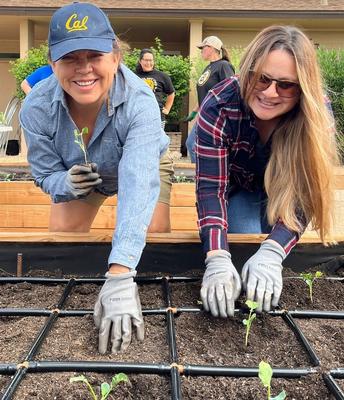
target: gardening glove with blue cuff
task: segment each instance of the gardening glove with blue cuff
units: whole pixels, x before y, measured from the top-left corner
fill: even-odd
[[[235,300],[239,297],[241,290],[241,280],[239,275],[231,260],[231,254],[225,250],[218,250],[215,254],[208,255],[205,261],[206,269],[203,278],[201,290],[200,294],[204,309],[211,312],[214,317],[218,317],[219,316],[225,318],[230,316],[234,316]]]
[[[87,165],[74,165],[68,170],[66,179],[68,187],[70,188],[72,194],[76,197],[85,196],[89,194],[94,188],[102,182],[102,180],[99,175],[97,171],[97,164],[93,163]]]
[[[286,255],[284,249],[276,242],[272,240],[267,240],[262,243],[259,249],[244,265],[242,272],[242,279],[244,288],[246,292],[247,299],[258,303],[257,312],[270,311],[271,307],[277,307],[282,290],[283,285],[282,276],[282,263]]]
[[[106,351],[110,339],[112,345],[111,352],[114,353],[126,350],[131,342],[132,334],[132,324],[136,327],[137,340],[144,340],[144,325],[137,285],[133,279],[136,275],[136,271],[132,271],[127,273],[115,274],[106,273],[106,280],[100,292],[94,308],[94,321],[97,328],[99,328],[99,352],[103,355]]]

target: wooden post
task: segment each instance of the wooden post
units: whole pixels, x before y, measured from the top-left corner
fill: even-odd
[[[22,253],[18,253],[17,256],[17,277],[22,277]]]

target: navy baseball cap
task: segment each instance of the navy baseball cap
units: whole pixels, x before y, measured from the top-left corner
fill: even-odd
[[[113,41],[117,40],[108,18],[102,10],[93,4],[76,2],[69,5],[64,6],[57,10],[53,15],[50,22],[48,42],[49,46],[51,60],[56,61],[68,53],[79,50],[93,50],[108,53],[112,51],[113,47]]]

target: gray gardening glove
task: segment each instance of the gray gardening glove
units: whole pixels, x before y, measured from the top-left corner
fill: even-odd
[[[282,276],[282,263],[286,255],[284,250],[277,242],[270,240],[263,242],[258,250],[244,265],[242,272],[242,279],[244,288],[246,292],[247,299],[258,303],[257,312],[261,312],[263,308],[266,312],[270,311],[271,307],[277,307],[282,290],[283,285]]]
[[[73,195],[77,197],[84,196],[88,195],[94,188],[102,182],[102,180],[99,175],[97,171],[97,164],[93,163],[89,165],[74,165],[68,170],[66,180],[67,184],[71,191]]]
[[[111,352],[114,353],[126,350],[131,342],[132,332],[132,324],[136,327],[137,339],[142,341],[144,338],[144,325],[137,285],[133,279],[136,275],[136,271],[132,271],[127,273],[117,274],[106,273],[106,280],[100,292],[94,308],[94,321],[97,328],[99,328],[99,351],[102,355],[107,351],[109,338],[112,344]]]
[[[220,250],[216,253],[208,256],[205,261],[206,269],[203,278],[201,290],[201,297],[204,309],[211,312],[214,317],[220,316],[224,318],[230,316],[234,316],[234,312],[235,300],[239,297],[241,290],[241,281],[238,273],[231,260],[231,256],[229,252],[224,250]]]

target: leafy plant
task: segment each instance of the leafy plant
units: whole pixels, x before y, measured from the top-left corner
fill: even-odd
[[[269,363],[262,361],[259,364],[259,375],[258,375],[264,387],[267,388],[267,400],[284,400],[286,397],[286,393],[283,389],[277,396],[273,397],[271,397],[271,382],[272,376],[273,374],[272,369]]]
[[[327,93],[330,98],[338,132],[337,135],[337,141],[340,154],[343,162],[344,162],[344,49],[325,49],[321,48],[317,50],[318,58],[324,80]]]
[[[15,178],[16,174],[17,173],[4,173],[0,172],[0,180],[8,182],[13,180]]]
[[[258,307],[258,303],[250,300],[248,300],[244,303],[248,306],[249,310],[249,315],[247,319],[245,319],[242,321],[245,326],[246,326],[245,345],[246,348],[248,345],[248,339],[252,323],[256,318],[256,313],[253,311]]]
[[[304,282],[308,285],[309,289],[309,293],[311,302],[313,303],[313,287],[315,280],[320,278],[324,275],[321,271],[317,271],[314,273],[311,272],[307,273],[300,273],[300,276]]]
[[[184,57],[180,55],[165,55],[161,41],[159,38],[155,38],[155,45],[150,48],[154,54],[155,64],[155,68],[168,74],[172,80],[175,91],[175,97],[172,109],[171,110],[167,117],[168,122],[176,121],[180,121],[183,106],[183,102],[189,91],[189,83],[191,67],[191,63],[188,57]],[[135,48],[130,52],[124,53],[124,63],[134,72],[139,59],[140,49]]]
[[[82,382],[86,385],[93,400],[103,400],[107,399],[111,392],[115,390],[119,383],[124,382],[129,382],[129,380],[126,374],[122,373],[118,373],[112,377],[111,383],[104,382],[101,384],[100,391],[101,395],[100,399],[97,395],[95,390],[88,380],[84,375],[82,375],[75,377],[71,377],[70,379],[70,383],[78,382]]]
[[[22,90],[20,86],[21,82],[30,74],[40,67],[48,64],[48,48],[47,43],[43,43],[43,44],[36,48],[31,48],[27,53],[26,57],[17,59],[14,61],[10,61],[10,71],[15,78],[16,82],[16,95],[19,99],[23,100],[25,98],[25,94]]]
[[[84,135],[86,135],[89,133],[87,127],[83,127],[81,131],[81,133],[78,129],[74,129],[74,142],[79,145],[84,155],[85,164],[87,165],[88,163],[88,158],[87,149],[84,140]]]

